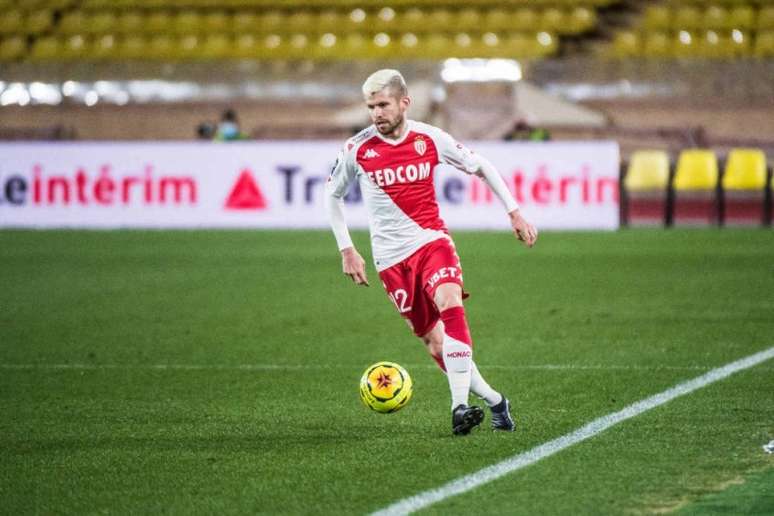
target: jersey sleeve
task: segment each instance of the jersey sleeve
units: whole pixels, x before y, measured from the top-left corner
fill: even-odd
[[[343,198],[347,191],[350,182],[354,179],[357,170],[351,153],[341,150],[338,155],[336,162],[326,183],[324,199],[324,203],[330,225],[340,250],[353,246],[344,215],[344,205]]]
[[[442,130],[438,129],[435,135],[435,142],[438,149],[439,159],[441,163],[448,164],[468,174],[474,174],[480,169],[480,164],[475,153],[457,141],[450,135]]]
[[[499,199],[508,213],[519,208],[519,207],[497,169],[484,157],[475,153],[454,139],[447,133],[439,129],[435,138],[439,154],[439,160],[456,168],[468,174],[473,174],[482,178]]]
[[[354,178],[356,174],[357,169],[355,165],[352,153],[342,149],[338,154],[336,162],[333,167],[327,181],[326,188],[329,194],[334,197],[339,199],[343,198],[347,191],[349,185]]]

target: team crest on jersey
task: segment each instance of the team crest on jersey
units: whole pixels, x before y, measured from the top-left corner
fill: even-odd
[[[417,136],[414,141],[414,147],[416,151],[419,155],[424,155],[427,149],[427,146],[425,141],[423,137],[421,136]]]

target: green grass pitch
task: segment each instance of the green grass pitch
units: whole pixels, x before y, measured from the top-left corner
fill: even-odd
[[[494,434],[484,428],[465,438],[451,437],[446,380],[394,310],[369,262],[367,235],[357,232],[354,239],[369,263],[370,288],[355,287],[342,275],[333,237],[328,232],[208,231],[147,232],[0,231],[0,514],[364,514],[559,437],[591,421],[716,367],[774,346],[774,230],[734,230],[633,230],[605,233],[545,232],[534,249],[526,250],[505,232],[455,234],[471,298],[466,302],[478,365],[491,384],[512,398],[518,431]],[[661,511],[703,515],[736,508],[741,512],[774,513],[771,483],[774,458],[761,448],[774,438],[774,363],[769,361],[622,423],[593,438],[475,490],[424,509],[424,514],[644,514]],[[416,385],[411,403],[396,415],[373,414],[359,403],[357,383],[366,366],[379,360],[393,360],[407,367]]]

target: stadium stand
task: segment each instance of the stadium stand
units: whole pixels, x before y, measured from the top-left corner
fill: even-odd
[[[774,56],[770,32],[774,26],[774,6],[759,0],[720,0],[714,1],[691,0],[647,3],[626,27],[619,29],[612,39],[612,44],[603,51],[609,55],[622,59],[634,57],[665,59],[705,58],[710,59],[729,59],[741,56],[762,58]]]
[[[123,0],[115,2],[93,0],[66,2],[40,0],[6,12],[0,16],[0,33],[8,50],[0,55],[4,61],[134,59],[180,60],[196,59],[293,59],[299,56],[315,59],[379,58],[390,52],[406,57],[433,58],[453,56],[540,58],[558,53],[560,38],[593,31],[597,24],[597,7],[612,3],[602,1],[506,2],[505,6],[492,2],[477,2],[470,6],[434,1],[396,2],[395,7],[374,8],[363,3],[339,0],[332,2],[290,1],[279,4],[261,1],[241,0],[232,2]],[[128,47],[143,46],[145,53],[94,51],[103,39],[110,37],[120,49],[125,38],[131,40]],[[17,39],[7,44],[5,35],[23,36],[29,40],[27,53]],[[78,36],[77,50],[67,42]],[[150,43],[160,38],[166,43],[160,47]],[[205,36],[214,42],[201,44]],[[200,43],[207,51],[199,53]]]

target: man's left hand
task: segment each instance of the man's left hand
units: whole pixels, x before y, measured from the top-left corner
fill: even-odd
[[[518,239],[525,243],[526,246],[531,248],[536,242],[538,236],[538,232],[536,228],[522,217],[518,209],[516,209],[509,213],[510,222],[514,233]]]

